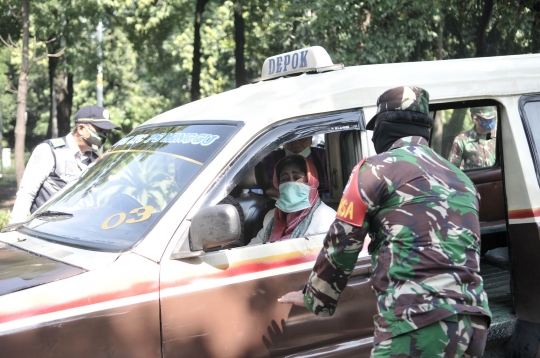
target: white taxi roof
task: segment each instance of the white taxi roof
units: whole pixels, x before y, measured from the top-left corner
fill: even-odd
[[[540,92],[540,54],[481,58],[355,66],[332,72],[309,74],[260,82],[248,85],[187,104],[166,112],[146,122],[145,124],[164,124],[168,122],[189,121],[207,121],[226,120],[243,121],[253,132],[283,119],[319,113],[374,106],[379,95],[387,89],[402,85],[422,87],[430,93],[430,103],[446,100],[453,100],[496,97],[500,96]]]

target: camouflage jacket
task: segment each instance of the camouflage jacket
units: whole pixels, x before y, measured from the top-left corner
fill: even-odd
[[[495,146],[496,148],[495,131],[490,134],[491,138],[487,140],[487,134],[478,134],[474,127],[472,129],[456,136],[453,143],[448,160],[453,164],[461,169],[467,169],[493,166],[495,162],[496,157]]]
[[[355,266],[367,232],[377,243],[369,249],[372,253],[372,285],[377,297],[379,315],[374,316],[376,343],[428,325],[457,313],[477,314],[490,316],[487,298],[479,272],[480,232],[477,194],[473,184],[462,171],[451,165],[427,146],[426,140],[420,137],[409,137],[398,140],[387,152],[368,158],[358,170],[358,187],[361,198],[367,207],[363,222],[353,226],[337,219],[331,226],[305,289],[304,301],[309,310],[318,315],[325,316],[334,314],[339,299]]]

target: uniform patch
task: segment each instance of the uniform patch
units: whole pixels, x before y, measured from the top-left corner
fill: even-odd
[[[74,176],[78,176],[80,172],[76,162],[72,162],[68,161],[69,162],[66,162],[65,174],[67,175]]]
[[[42,158],[42,153],[37,151],[32,154],[31,161],[32,164],[39,164],[41,162]]]
[[[363,223],[367,209],[367,204],[362,199],[358,190],[358,172],[360,168],[365,161],[365,157],[353,170],[345,189],[337,211],[336,219],[347,223],[351,225],[361,227]]]
[[[49,139],[50,143],[52,144],[54,148],[57,148],[62,147],[66,145],[65,140],[64,142],[63,138],[52,138],[54,139]]]

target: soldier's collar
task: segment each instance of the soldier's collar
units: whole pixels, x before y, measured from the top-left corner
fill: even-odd
[[[426,139],[420,136],[408,136],[410,137],[405,137],[398,140],[391,146],[389,150],[390,150],[406,146],[415,145],[428,145],[428,143]]]
[[[477,132],[475,127],[474,127],[469,131],[468,136],[468,140],[472,142],[479,141],[477,140],[483,139],[487,139],[487,133],[485,134],[480,134]],[[493,135],[492,138],[494,137]]]

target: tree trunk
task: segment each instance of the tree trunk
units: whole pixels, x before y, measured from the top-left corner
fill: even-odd
[[[485,0],[484,5],[481,16],[478,22],[478,25],[476,33],[476,52],[475,57],[482,57],[486,55],[486,33],[492,13],[493,9],[493,0]]]
[[[443,46],[444,42],[443,40],[444,34],[445,18],[442,9],[440,9],[440,20],[438,28],[438,32],[437,51],[437,59],[442,61],[443,57]]]
[[[441,153],[447,156],[450,151],[453,142],[455,137],[462,132],[471,128],[463,128],[465,121],[465,117],[467,113],[467,108],[457,108],[453,110],[453,111],[450,119],[444,127],[443,132],[442,146]]]
[[[23,37],[22,60],[20,73],[19,77],[17,97],[17,113],[15,131],[15,170],[17,185],[19,188],[25,168],[24,158],[26,127],[26,103],[28,83],[28,76],[29,66],[28,62],[29,50],[29,4],[27,0],[22,0]]]
[[[243,13],[242,0],[235,0],[234,7],[235,43],[235,60],[236,58],[235,71],[236,87],[239,87],[247,83],[246,78],[245,59],[244,55],[245,37],[245,28],[244,24]]]
[[[73,74],[68,73],[65,70],[58,72],[56,85],[57,91],[57,107],[58,129],[59,136],[66,136],[71,130],[71,117],[73,97]]]
[[[540,52],[540,1],[538,1],[534,4],[533,8],[534,14],[533,21],[531,29],[531,48],[530,46],[531,53],[535,53]]]
[[[3,138],[3,115],[2,102],[0,99],[0,178],[3,177],[3,165],[4,167],[3,158],[3,144],[2,146]]]
[[[47,132],[47,138],[58,138],[58,133],[57,110],[56,105],[57,100],[55,83],[56,69],[59,61],[59,57],[49,57],[48,60],[49,83],[50,91],[50,115],[49,124]],[[57,51],[51,51],[52,54]]]
[[[201,62],[200,64],[201,56],[201,39],[200,30],[202,23],[202,14],[203,14],[205,5],[207,4],[209,0],[197,0],[194,24],[194,38],[193,61],[192,71],[191,88],[191,100],[194,101],[200,99],[200,84]]]

